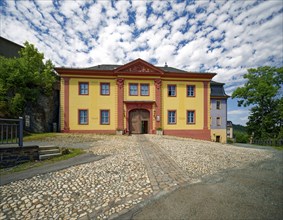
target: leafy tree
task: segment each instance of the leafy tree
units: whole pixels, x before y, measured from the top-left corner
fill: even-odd
[[[248,73],[243,76],[247,81],[244,86],[236,89],[232,94],[232,98],[239,98],[238,106],[252,106],[251,111],[247,125],[247,129],[249,134],[254,133],[255,138],[269,138],[277,137],[282,129],[283,121],[283,106],[282,108],[283,102],[282,90],[280,94],[280,92],[283,88],[283,67],[278,68],[274,67],[265,66],[254,69],[248,69]]]
[[[53,70],[53,63],[49,60],[44,63],[44,55],[37,50],[32,44],[25,42],[24,44],[24,48],[19,52],[20,56],[19,58],[7,58],[0,56],[0,117],[18,117],[23,114],[25,107],[27,103],[35,104],[40,94],[48,96],[52,95],[52,89],[54,84],[56,80],[56,76]]]

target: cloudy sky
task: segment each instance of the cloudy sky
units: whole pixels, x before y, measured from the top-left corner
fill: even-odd
[[[261,1],[244,0],[232,1],[205,1],[145,1],[141,0],[123,1],[83,1],[36,0],[28,1],[0,0],[1,10],[0,36],[22,45],[27,40],[44,53],[47,59],[51,59],[56,66],[81,67],[87,67],[102,64],[122,64],[140,58],[155,65],[164,65],[166,61],[168,65],[190,71],[204,71],[219,73],[213,80],[226,83],[226,92],[230,95],[238,87],[244,84],[242,76],[247,69],[264,65],[275,66],[283,66],[283,1],[279,0]],[[249,113],[248,108],[238,108],[236,100],[229,99],[228,106],[228,119],[237,124],[245,124]]]

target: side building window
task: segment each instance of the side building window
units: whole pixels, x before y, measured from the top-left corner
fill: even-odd
[[[109,125],[110,123],[110,116],[109,112],[111,111],[107,110],[101,110],[100,113],[100,124],[103,125]]]
[[[149,84],[140,84],[140,95],[143,96],[149,96]]]
[[[195,97],[195,86],[193,85],[187,85],[187,97]]]
[[[101,83],[100,86],[100,94],[103,95],[110,95],[110,83]]]
[[[89,83],[87,82],[79,82],[79,95],[88,95],[89,93]]]
[[[138,84],[131,84],[130,82],[129,87],[129,95],[132,96],[137,96],[138,94]]]
[[[187,124],[194,124],[195,122],[195,111],[189,110],[191,111],[187,111]]]
[[[168,124],[176,124],[176,110],[169,110],[168,113]]]
[[[171,97],[176,97],[176,85],[168,85],[168,96]]]
[[[221,102],[222,101],[218,100],[216,102],[216,109],[220,110],[221,108]]]
[[[221,117],[217,117],[216,120],[216,122],[217,126],[221,126]]]
[[[79,110],[78,113],[79,120],[78,121],[80,125],[87,125],[88,123],[88,110],[82,109],[84,110]]]

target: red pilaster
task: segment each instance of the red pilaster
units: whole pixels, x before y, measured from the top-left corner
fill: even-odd
[[[203,82],[204,86],[204,128],[205,130],[208,129],[208,93],[209,92],[208,88],[209,90],[208,86],[209,82]]]
[[[64,131],[67,132],[70,130],[69,125],[69,83],[70,79],[69,77],[65,77],[63,78],[64,82]]]
[[[161,86],[162,82],[161,79],[156,79],[154,80],[155,86],[155,99],[156,103],[155,116],[157,120],[157,116],[159,116],[159,121],[156,120],[156,124],[155,130],[161,126],[161,122],[160,124],[161,118]]]
[[[118,93],[118,120],[117,118],[118,122],[118,129],[124,129],[124,109],[123,105],[124,97],[124,79],[120,78],[117,79]]]

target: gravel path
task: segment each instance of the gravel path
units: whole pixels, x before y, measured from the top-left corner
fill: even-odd
[[[237,148],[229,145],[164,136],[145,135],[137,136],[114,136],[92,135],[66,135],[62,134],[55,138],[50,138],[43,141],[55,143],[60,146],[69,146],[68,141],[77,147],[82,143],[89,143],[88,150],[98,155],[111,155],[102,160],[72,167],[60,171],[39,175],[32,178],[14,182],[0,187],[1,194],[0,213],[0,219],[105,219],[114,218],[127,212],[137,204],[151,197],[158,192],[175,188],[186,181],[193,181],[207,175],[229,168],[239,167],[272,157],[272,153],[262,150]]]

